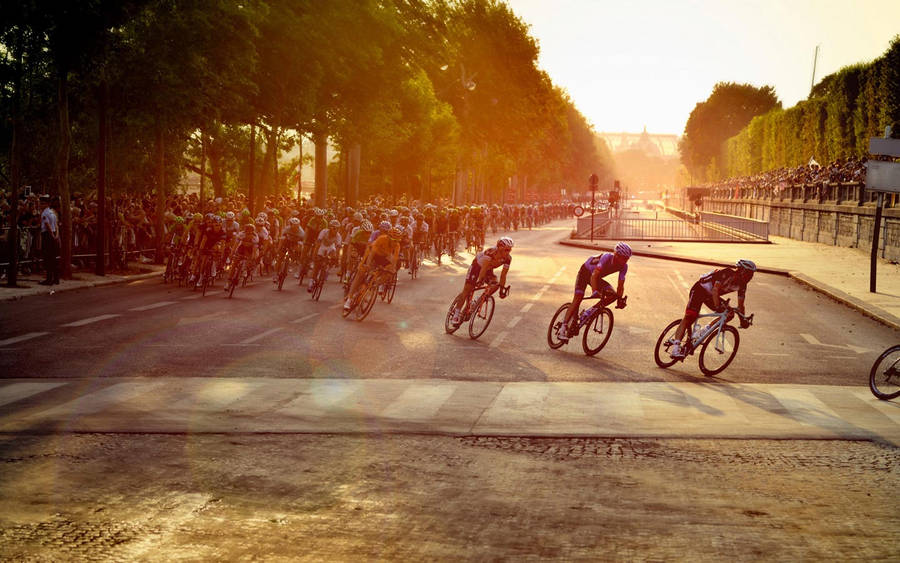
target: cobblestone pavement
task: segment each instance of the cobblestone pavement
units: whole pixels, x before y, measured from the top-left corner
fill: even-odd
[[[471,437],[288,435],[130,435],[7,436],[0,439],[0,559],[22,561],[124,561],[219,560],[520,559],[524,558],[658,560],[887,560],[899,558],[900,504],[897,495],[900,449],[868,442],[834,441],[583,439]]]

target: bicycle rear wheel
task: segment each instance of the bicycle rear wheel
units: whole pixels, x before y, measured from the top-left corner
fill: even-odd
[[[558,308],[551,320],[548,328],[547,337],[548,345],[553,349],[557,349],[567,342],[559,339],[557,333],[565,318],[566,313],[571,303],[566,303]]]
[[[456,307],[457,303],[457,298],[454,298],[447,312],[445,319],[445,330],[448,334],[452,334],[458,329],[461,324],[455,324],[453,321],[454,311]],[[459,316],[462,316],[462,310]]]
[[[362,321],[369,313],[373,307],[377,297],[377,287],[370,284],[366,289],[355,309],[357,321]]]
[[[320,271],[315,282],[315,286],[312,293],[312,300],[318,301],[323,289],[326,280],[327,274],[327,269],[324,265],[320,270]]]
[[[673,359],[669,356],[669,351],[675,340],[675,335],[681,320],[680,319],[671,322],[661,333],[657,341],[654,351],[654,358],[657,365],[662,368],[668,368],[674,364],[679,360]]]
[[[584,353],[589,356],[592,356],[599,352],[607,343],[612,333],[614,321],[613,315],[611,310],[605,307],[595,314],[594,314],[586,324],[582,338],[582,345]]]
[[[874,363],[870,371],[869,380],[870,389],[876,397],[882,400],[888,400],[900,396],[900,345],[886,349]]]
[[[485,332],[491,321],[494,312],[495,302],[493,296],[482,293],[481,297],[477,301],[469,323],[469,335],[471,339],[477,339]]]
[[[395,272],[392,279],[388,284],[386,289],[387,299],[387,303],[391,303],[396,290],[397,280],[397,273]]]
[[[737,328],[726,324],[721,330],[721,337],[715,333],[706,338],[702,346],[699,359],[699,365],[702,372],[708,376],[713,376],[723,371],[733,360],[738,350],[740,339]]]

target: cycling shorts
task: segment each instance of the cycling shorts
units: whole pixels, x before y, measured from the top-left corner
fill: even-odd
[[[702,284],[698,280],[692,287],[690,291],[688,303],[686,309],[686,314],[691,314],[695,316],[699,314],[701,309],[704,304],[713,311],[714,309],[714,305],[711,293],[704,288]]]
[[[584,265],[582,265],[576,278],[574,294],[584,296],[586,288],[590,285],[590,280],[593,273]],[[609,282],[600,278],[599,287],[593,288],[593,289],[601,294],[605,293],[607,290],[615,292],[615,291]]]
[[[475,286],[481,271],[481,266],[477,260],[474,259],[467,273],[465,283]],[[497,282],[497,279],[492,270],[486,274],[483,281],[487,283]]]

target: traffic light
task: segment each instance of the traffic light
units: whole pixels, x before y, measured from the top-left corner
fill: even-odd
[[[599,177],[595,174],[591,174],[590,178],[589,179],[590,186],[592,190],[596,190],[598,188],[599,184]]]

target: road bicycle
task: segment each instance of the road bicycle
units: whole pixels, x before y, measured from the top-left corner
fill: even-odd
[[[445,331],[449,334],[453,334],[465,322],[469,323],[468,331],[470,339],[477,339],[485,332],[491,321],[494,311],[495,303],[492,292],[485,291],[490,287],[496,287],[496,283],[478,285],[472,292],[467,301],[460,311],[458,322],[454,322],[454,315],[457,306],[458,296],[452,301],[445,317]],[[508,294],[510,286],[499,287],[501,298],[505,298]]]
[[[245,287],[250,274],[247,267],[249,260],[248,258],[241,256],[233,256],[228,283],[225,290],[228,292],[228,298],[232,298],[235,288],[239,283]]]
[[[551,319],[547,334],[548,345],[553,349],[559,349],[571,339],[577,337],[583,327],[587,327],[582,335],[582,349],[586,355],[592,356],[598,353],[607,343],[612,333],[614,324],[614,316],[612,310],[606,306],[616,299],[610,299],[607,304],[599,297],[603,295],[595,291],[592,295],[585,297],[584,300],[599,299],[596,303],[580,311],[575,321],[571,320],[566,332],[568,339],[560,339],[558,333],[571,303],[562,304]],[[628,296],[624,296],[618,308],[625,308]]]
[[[318,301],[327,279],[329,267],[330,268],[335,265],[335,260],[332,254],[324,258],[320,256],[316,258],[316,264],[314,268],[314,272],[313,285],[311,289],[311,299],[317,301]]]
[[[900,396],[900,343],[887,349],[876,359],[870,371],[869,378],[869,387],[876,398],[883,400],[889,400]]]
[[[396,273],[383,268],[377,268],[369,270],[357,291],[351,298],[350,308],[342,308],[342,316],[347,319],[352,313],[357,321],[361,321],[369,314],[378,296],[380,285],[389,282],[390,278]]]
[[[727,324],[735,312],[741,320],[740,328],[747,328],[752,325],[754,315],[745,316],[736,309],[729,306],[729,301],[725,299],[722,311],[713,313],[699,315],[694,323],[686,332],[682,349],[684,356],[679,358],[672,358],[669,353],[671,348],[675,345],[675,334],[682,319],[674,320],[663,330],[657,341],[654,352],[654,359],[659,367],[667,368],[693,354],[700,348],[699,364],[701,371],[708,376],[716,375],[728,367],[735,357],[739,347],[740,339],[738,331],[734,326]],[[700,319],[712,319],[706,326],[701,326]]]
[[[395,293],[398,279],[398,273],[395,271],[389,280],[382,283],[378,286],[378,294],[382,300],[390,304],[391,303]]]

